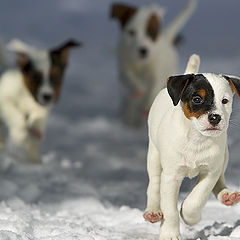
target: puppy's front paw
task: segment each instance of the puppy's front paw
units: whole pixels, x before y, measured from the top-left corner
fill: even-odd
[[[238,192],[227,189],[222,190],[218,195],[218,199],[225,205],[228,206],[232,206],[240,202],[240,193]]]
[[[28,130],[31,137],[35,138],[39,140],[40,140],[44,137],[43,136],[40,130],[32,128],[29,128]]]
[[[163,218],[163,214],[160,210],[158,211],[146,211],[143,216],[145,220],[151,222],[151,223],[155,223],[162,220]]]

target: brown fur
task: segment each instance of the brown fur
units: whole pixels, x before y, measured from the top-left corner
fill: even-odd
[[[206,90],[205,89],[201,89],[197,91],[197,93],[201,98],[205,99],[206,95]]]
[[[69,53],[69,48],[64,48],[66,49],[63,49],[60,56],[61,58],[61,62],[65,65],[67,65]]]
[[[149,37],[154,41],[156,41],[158,37],[159,33],[160,23],[158,16],[156,14],[152,14],[149,19],[147,25],[146,32]]]
[[[38,81],[34,78],[38,78],[40,79],[42,78],[42,74],[39,72],[30,71],[29,73],[23,73],[23,80],[25,85],[35,99],[36,99],[37,95],[38,89],[41,83],[41,81]]]
[[[185,116],[189,119],[193,118],[191,117],[199,118],[202,114],[203,113],[197,112],[191,112],[190,110],[187,102],[185,102],[183,108]]]
[[[229,83],[232,88],[238,97],[240,98],[240,96],[236,88],[231,79],[229,79]]]
[[[50,72],[50,81],[52,86],[54,90],[54,101],[56,102],[59,98],[62,86],[62,79],[63,69],[61,69],[61,67],[56,65],[52,65]]]
[[[133,16],[136,13],[137,9],[137,8],[123,4],[115,4],[112,6],[111,17],[111,18],[115,18],[119,19],[120,23],[122,28],[125,28],[124,27],[127,23]]]

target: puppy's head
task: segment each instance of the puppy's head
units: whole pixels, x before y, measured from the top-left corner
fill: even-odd
[[[190,74],[170,77],[167,82],[167,86],[168,92],[175,107],[181,99],[182,106],[185,117],[192,121],[193,125],[202,135],[216,137],[221,135],[221,133],[226,131],[228,126],[230,116],[232,109],[232,100],[234,92],[239,96],[240,90],[240,79],[236,77],[235,77],[207,73],[203,74]]]
[[[67,61],[69,53],[70,48],[75,47],[81,44],[73,40],[70,40],[55,48],[48,50],[38,50],[18,40],[12,40],[8,46],[9,50],[16,52],[16,56],[17,64],[21,71],[23,75],[24,84],[29,91],[37,102],[41,105],[45,106],[49,106],[58,100],[60,94],[63,78],[64,72],[67,65]]]
[[[123,4],[114,4],[111,9],[111,17],[119,20],[122,32],[121,36],[124,46],[128,50],[128,54],[135,60],[141,61],[145,61],[150,58],[154,51],[155,43],[159,37],[160,33],[162,19],[163,13],[163,9],[155,5],[153,6],[137,8],[135,7]]]

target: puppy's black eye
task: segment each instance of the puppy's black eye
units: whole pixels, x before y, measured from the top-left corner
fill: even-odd
[[[34,73],[32,80],[33,78],[33,81],[39,84],[40,82],[41,84],[42,79],[42,75],[40,73],[36,73],[35,75]]]
[[[201,104],[205,101],[199,96],[195,96],[192,98],[192,102],[197,105],[200,104]]]
[[[222,104],[226,104],[230,101],[228,99],[222,99]]]
[[[135,31],[131,29],[127,31],[128,35],[131,35],[129,36],[134,37],[136,35],[136,31]]]

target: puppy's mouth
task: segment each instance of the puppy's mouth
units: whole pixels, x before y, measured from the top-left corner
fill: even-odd
[[[208,128],[207,128],[203,131],[210,131],[208,132],[215,131],[221,131],[220,127],[210,127]]]

